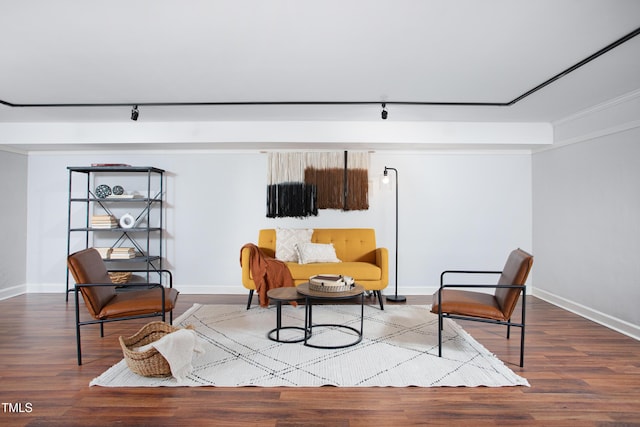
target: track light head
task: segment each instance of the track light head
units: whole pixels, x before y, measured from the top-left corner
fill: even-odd
[[[136,105],[134,105],[131,111],[131,120],[136,121],[137,121],[139,114],[138,106]]]
[[[388,116],[388,113],[386,109],[386,103],[382,103],[382,107],[381,118],[384,120],[386,120]],[[386,169],[385,172],[386,174]]]

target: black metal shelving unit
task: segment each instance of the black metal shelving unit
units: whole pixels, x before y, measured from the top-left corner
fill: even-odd
[[[98,236],[102,239],[111,242],[111,248],[130,243],[137,253],[134,259],[105,259],[109,271],[134,271],[145,275],[144,279],[149,283],[153,274],[157,272],[157,282],[162,283],[164,231],[164,170],[158,168],[145,166],[95,166],[81,167],[67,166],[69,174],[68,191],[67,256],[72,252],[94,246],[94,242]],[[98,197],[95,190],[97,178],[104,180],[115,179],[124,175],[145,187],[137,197],[128,198],[120,197]],[[124,228],[118,225],[114,228],[102,228],[92,227],[91,218],[96,212],[117,217],[116,211],[125,208],[137,214],[135,226]],[[66,300],[73,289],[70,285],[70,274],[67,268],[66,277]],[[82,205],[81,214],[75,209],[76,205]]]

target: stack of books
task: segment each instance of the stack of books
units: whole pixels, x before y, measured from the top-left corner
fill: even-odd
[[[91,220],[91,227],[99,229],[110,229],[118,227],[118,223],[116,218],[112,215],[92,215]]]
[[[110,255],[110,259],[131,259],[135,258],[136,255],[135,250],[133,247],[120,247],[116,248],[113,248],[111,253]]]

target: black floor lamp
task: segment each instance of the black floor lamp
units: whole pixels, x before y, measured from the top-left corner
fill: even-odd
[[[388,171],[391,170],[395,172],[395,190],[396,200],[395,209],[396,207],[395,216],[395,283],[395,294],[386,296],[387,301],[398,302],[405,302],[407,297],[398,294],[398,173],[397,169],[385,166],[383,179],[385,183],[389,181]]]

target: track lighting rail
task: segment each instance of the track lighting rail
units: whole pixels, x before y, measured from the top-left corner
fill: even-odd
[[[13,103],[0,99],[0,104],[11,107],[33,108],[38,107],[103,107],[160,106],[245,106],[310,105],[379,105],[383,102],[387,105],[437,106],[474,106],[507,107],[511,106],[576,70],[640,34],[640,27],[631,32],[575,64],[513,99],[506,102],[457,102],[435,101],[401,101],[387,100],[365,101],[264,101],[242,102],[131,102],[105,103]]]

